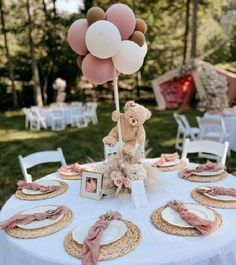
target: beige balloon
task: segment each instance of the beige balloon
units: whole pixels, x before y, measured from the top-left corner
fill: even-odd
[[[106,17],[104,10],[102,8],[98,7],[93,7],[89,9],[87,13],[87,20],[89,25],[91,25],[95,22],[101,20],[105,20],[105,15]]]
[[[135,31],[131,36],[129,40],[130,40],[136,43],[141,47],[144,45],[145,41],[145,37],[143,33],[139,31]]]
[[[144,20],[140,18],[136,18],[136,24],[135,31],[139,31],[143,33],[144,34],[146,34],[147,28],[147,26]]]

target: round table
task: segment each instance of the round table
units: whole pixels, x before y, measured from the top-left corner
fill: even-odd
[[[156,229],[150,222],[150,215],[157,208],[163,205],[168,201],[172,199],[177,199],[186,202],[194,202],[190,194],[192,189],[201,184],[199,183],[189,182],[178,177],[177,171],[165,173],[159,173],[157,169],[157,176],[159,180],[159,187],[155,194],[147,194],[149,203],[146,208],[136,209],[130,199],[122,201],[115,199],[105,199],[98,201],[80,197],[80,181],[72,180],[68,180],[69,190],[62,195],[51,199],[39,201],[25,201],[17,199],[14,195],[8,200],[2,209],[0,219],[4,220],[15,213],[25,209],[40,205],[58,205],[62,204],[72,209],[74,215],[72,223],[62,230],[52,235],[47,236],[34,239],[17,239],[10,236],[3,231],[0,231],[0,265],[76,265],[81,264],[81,261],[67,254],[63,246],[63,241],[67,233],[73,229],[79,223],[92,218],[96,218],[110,210],[117,210],[122,214],[123,218],[131,221],[137,225],[140,229],[142,234],[142,238],[135,250],[121,257],[109,261],[99,262],[99,264],[120,265],[202,265],[231,265],[236,264],[236,231],[235,227],[236,213],[236,209],[216,209],[223,216],[223,224],[219,231],[209,236],[187,237],[178,236],[167,234]],[[235,176],[229,175],[226,179],[213,184],[219,185],[235,186],[236,180]],[[45,177],[48,179],[59,179],[58,173],[54,173]]]

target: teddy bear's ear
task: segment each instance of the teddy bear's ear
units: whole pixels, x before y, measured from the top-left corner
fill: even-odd
[[[147,118],[146,118],[148,121],[148,118],[149,120],[152,114],[148,109],[146,110]]]
[[[131,107],[135,106],[135,102],[133,101],[127,101],[124,108],[125,112],[129,107]]]

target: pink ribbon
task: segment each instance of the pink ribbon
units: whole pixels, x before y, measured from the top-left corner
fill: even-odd
[[[130,188],[131,190],[131,180],[123,176],[121,172],[117,171],[113,171],[111,174],[111,178],[114,182],[115,186],[119,187],[117,188],[122,188],[123,185],[126,188]]]
[[[120,220],[122,217],[119,212],[115,211],[111,212],[109,212],[104,215],[100,216],[98,221],[89,229],[88,234],[86,238],[83,243],[83,247],[81,257],[82,265],[95,265],[97,264],[101,240],[103,231],[107,228],[112,220]]]
[[[182,219],[188,223],[189,225],[193,226],[203,235],[208,235],[213,232],[214,232],[216,224],[216,222],[210,221],[202,218],[195,214],[190,212],[184,205],[182,202],[172,201],[171,201],[166,205],[169,207],[173,209],[179,213]]]
[[[79,163],[74,163],[74,164],[63,166],[58,170],[60,174],[61,173],[79,173],[77,174],[81,173],[82,169],[81,165],[77,164]]]
[[[0,229],[3,230],[8,230],[13,228],[19,225],[22,225],[29,224],[35,221],[39,221],[47,219],[51,219],[54,220],[58,218],[61,215],[65,214],[68,210],[69,209],[63,206],[60,206],[54,210],[49,210],[49,211],[31,214],[17,214],[6,220],[0,223]]]
[[[174,153],[172,154],[161,154],[161,156],[154,164],[154,166],[160,166],[166,163],[167,162],[171,162],[176,160],[180,158],[179,157],[178,153]]]
[[[216,172],[222,169],[224,169],[224,166],[220,165],[222,164],[215,163],[208,161],[207,162],[207,163],[201,165],[193,169],[185,168],[187,169],[182,170],[181,174],[180,172],[182,178],[187,178],[197,173],[204,172]]]
[[[232,196],[236,197],[236,188],[227,188],[215,186],[210,186],[212,187],[206,187],[206,189],[202,188],[197,188],[196,191],[200,193],[207,194],[212,195],[210,196],[224,195],[228,196]]]
[[[36,183],[37,182],[28,183],[22,180],[21,180],[17,182],[18,189],[20,190],[25,189],[44,192],[46,193],[47,192],[51,192],[56,190],[60,187],[58,186],[47,186]]]

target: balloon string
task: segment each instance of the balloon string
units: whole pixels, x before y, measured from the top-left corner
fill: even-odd
[[[114,88],[114,93],[115,101],[116,111],[120,112],[119,100],[118,87],[118,78],[115,67],[114,70],[114,78],[113,82]],[[119,119],[117,124],[118,128],[118,134],[119,144],[122,145],[122,135],[121,128],[120,119]]]

